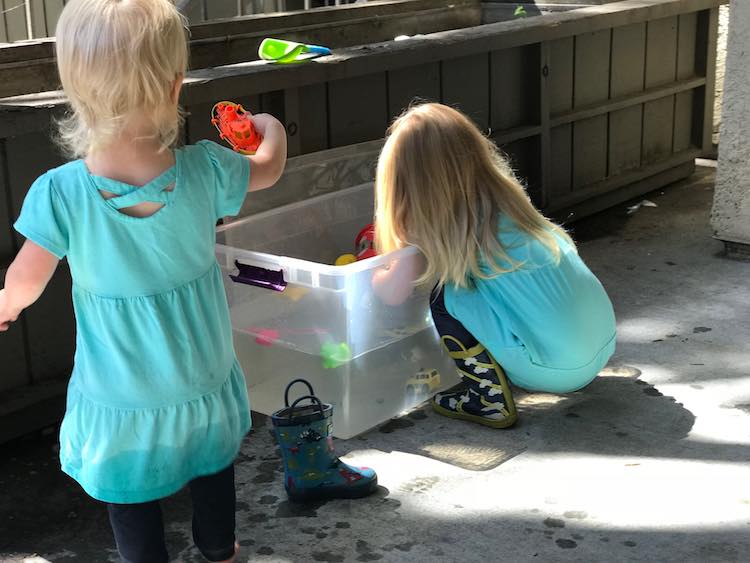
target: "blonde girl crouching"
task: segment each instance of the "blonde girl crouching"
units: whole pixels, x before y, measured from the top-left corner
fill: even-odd
[[[495,145],[463,114],[447,106],[431,103],[411,108],[391,125],[378,163],[376,186],[376,239],[381,253],[414,244],[426,258],[426,270],[419,281],[436,283],[431,302],[432,315],[441,339],[457,366],[466,388],[456,392],[438,394],[432,401],[437,413],[501,429],[516,423],[517,414],[508,380],[523,389],[559,393],[571,392],[587,385],[608,361],[615,349],[615,320],[612,305],[602,285],[581,259],[570,236],[536,210]]]

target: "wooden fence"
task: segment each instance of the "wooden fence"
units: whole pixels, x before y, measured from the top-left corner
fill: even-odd
[[[57,20],[67,0],[0,0],[0,42],[13,42],[54,36]],[[316,8],[331,5],[337,6],[349,3],[354,0],[176,0],[176,4],[192,24],[225,18],[232,18],[240,16]]]
[[[626,0],[621,2],[535,18],[443,31],[404,41],[392,41],[336,50],[335,55],[302,65],[276,67],[256,61],[190,72],[181,101],[190,113],[183,136],[189,142],[215,137],[207,117],[212,103],[219,99],[237,99],[252,110],[272,112],[286,124],[291,156],[303,155],[308,162],[321,151],[380,139],[391,119],[416,97],[448,103],[465,111],[507,151],[537,204],[558,218],[577,218],[692,174],[695,158],[710,149],[718,7],[723,0]],[[29,309],[15,328],[0,339],[0,390],[13,390],[15,407],[0,407],[0,417],[15,417],[14,427],[36,425],[60,413],[59,391],[70,368],[74,342],[70,298],[70,276],[63,265],[40,303]],[[65,106],[60,94],[55,92],[30,95],[0,103],[0,205],[0,267],[7,264],[21,243],[10,226],[33,179],[62,160],[49,140],[50,121]],[[0,441],[12,434],[4,421],[0,426]],[[55,407],[36,408],[35,402],[58,400]]]

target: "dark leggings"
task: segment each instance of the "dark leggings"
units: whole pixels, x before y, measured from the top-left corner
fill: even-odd
[[[231,465],[218,473],[194,479],[189,484],[193,505],[193,520],[192,525],[194,542],[204,557],[210,561],[220,561],[230,558],[234,553],[235,533],[235,500],[234,466]],[[108,504],[109,517],[122,563],[166,563],[169,559],[165,543],[163,522],[160,502],[158,500],[139,504]]]
[[[444,287],[439,290],[435,288],[432,293],[430,302],[433,321],[440,336],[451,336],[457,339],[468,349],[472,348],[478,344],[478,340],[465,328],[463,324],[448,313],[445,304],[445,296]]]

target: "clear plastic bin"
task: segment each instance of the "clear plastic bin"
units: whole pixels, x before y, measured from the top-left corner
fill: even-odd
[[[355,237],[362,228],[372,221],[374,200],[371,182],[236,221],[219,229],[216,252],[222,267],[231,313],[236,351],[246,374],[252,408],[267,415],[283,406],[283,391],[288,382],[299,377],[309,380],[322,401],[334,404],[334,435],[343,438],[352,437],[421,403],[437,391],[451,387],[458,382],[454,364],[442,350],[429,313],[429,288],[418,288],[404,303],[389,307],[373,292],[373,273],[395,260],[417,256],[412,248],[339,267],[332,265],[338,255],[353,252]],[[236,263],[253,266],[257,275],[280,271],[287,288],[281,291],[234,281],[229,277],[238,273]]]

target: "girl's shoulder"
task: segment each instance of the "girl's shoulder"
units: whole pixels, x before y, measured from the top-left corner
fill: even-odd
[[[87,175],[87,171],[81,159],[71,161],[49,170],[37,178],[33,183],[27,195],[45,194],[63,201],[73,202],[79,198],[85,193],[86,187],[85,183]]]
[[[209,161],[217,161],[223,158],[232,157],[237,158],[241,156],[230,149],[210,140],[200,140],[195,143],[184,145],[177,150],[181,153],[182,160],[191,162],[198,161],[202,163]]]
[[[209,176],[224,176],[228,170],[241,169],[239,170],[249,169],[249,160],[241,154],[210,140],[201,140],[193,144],[185,145],[179,148],[181,164],[184,169],[188,171],[191,178],[199,176],[204,180]]]

